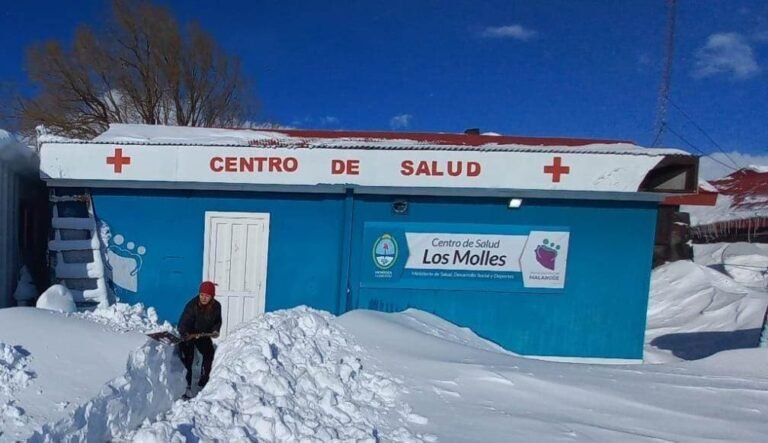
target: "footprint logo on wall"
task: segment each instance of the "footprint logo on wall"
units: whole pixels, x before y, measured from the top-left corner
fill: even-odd
[[[112,235],[108,224],[104,223],[101,230],[102,241],[106,246],[105,259],[106,257],[106,265],[111,274],[111,282],[114,287],[133,293],[138,292],[138,278],[143,262],[143,257],[146,253],[146,247],[142,246],[138,246],[132,241],[127,241],[123,235],[119,234]]]
[[[554,271],[556,264],[556,259],[561,245],[557,245],[553,242],[551,242],[547,239],[544,239],[542,243],[535,250],[535,254],[537,262],[547,269]]]

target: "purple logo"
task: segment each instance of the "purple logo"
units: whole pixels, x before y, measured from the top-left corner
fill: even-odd
[[[537,262],[547,269],[554,271],[556,263],[556,258],[560,249],[560,245],[556,245],[547,239],[545,239],[535,250],[535,254]]]

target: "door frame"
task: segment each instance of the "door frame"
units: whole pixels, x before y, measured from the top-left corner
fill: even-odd
[[[256,271],[263,275],[263,280],[257,295],[263,302],[262,307],[264,308],[262,313],[266,311],[266,291],[269,250],[270,214],[265,212],[237,212],[215,211],[205,211],[204,216],[204,239],[202,281],[210,280],[209,275],[209,254],[212,250],[212,220],[217,217],[226,218],[241,218],[251,220],[260,220],[264,222],[264,231],[265,239],[263,252],[264,256],[263,264],[262,268]]]

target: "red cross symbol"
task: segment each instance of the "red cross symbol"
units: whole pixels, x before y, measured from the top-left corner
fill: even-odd
[[[558,156],[553,159],[553,165],[548,165],[544,167],[544,173],[552,174],[552,183],[559,183],[561,174],[566,176],[570,171],[570,166],[564,166],[561,164],[562,158]]]
[[[114,173],[122,173],[122,169],[123,165],[131,165],[131,157],[124,157],[122,148],[116,148],[113,155],[106,158],[106,163],[114,166]]]

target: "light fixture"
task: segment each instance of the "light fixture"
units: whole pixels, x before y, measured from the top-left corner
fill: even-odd
[[[508,204],[508,208],[515,209],[520,208],[521,204],[522,206],[523,199],[519,198],[514,198],[510,199]]]
[[[402,200],[398,200],[394,202],[393,201],[392,208],[393,212],[397,214],[406,214],[408,209],[408,204],[406,201]]]

